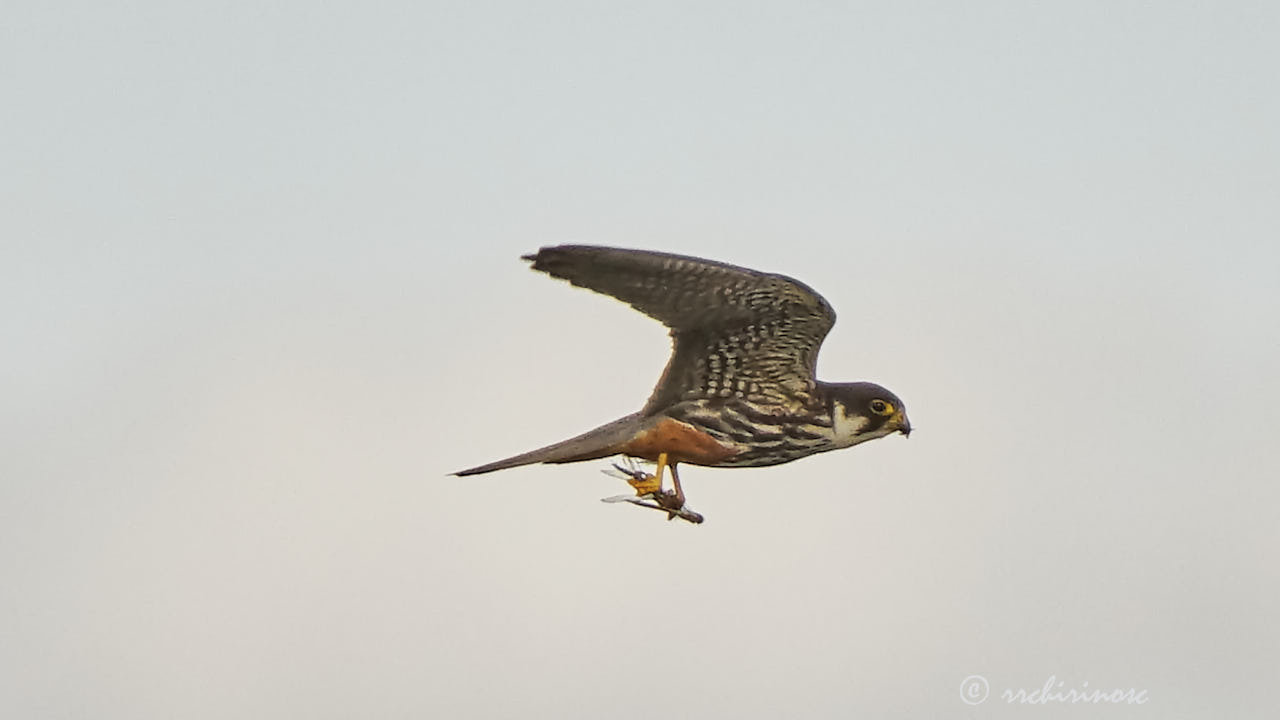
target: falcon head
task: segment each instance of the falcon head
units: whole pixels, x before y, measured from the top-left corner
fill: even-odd
[[[903,403],[895,394],[883,387],[869,382],[825,384],[831,407],[834,433],[838,447],[847,447],[898,432],[908,437],[912,429]]]

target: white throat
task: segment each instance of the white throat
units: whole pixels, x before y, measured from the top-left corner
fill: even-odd
[[[844,404],[836,399],[833,403],[833,424],[832,428],[834,444],[838,448],[846,448],[870,440],[886,436],[893,431],[884,427],[874,431],[864,431],[871,422],[865,416],[848,413]]]

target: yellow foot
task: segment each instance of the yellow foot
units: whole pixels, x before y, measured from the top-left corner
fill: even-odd
[[[661,491],[661,481],[656,476],[638,471],[626,480],[635,491],[637,496],[643,496]]]
[[[658,460],[656,474],[650,474],[636,467],[630,457],[626,458],[627,468],[615,463],[614,467],[635,491],[638,497],[649,495],[662,496],[663,471],[667,463],[667,454],[661,454]]]
[[[648,473],[635,467],[628,457],[626,467],[616,464],[612,465],[616,473],[606,473],[625,480],[635,491],[637,496],[641,496],[661,492],[661,480],[656,476]]]

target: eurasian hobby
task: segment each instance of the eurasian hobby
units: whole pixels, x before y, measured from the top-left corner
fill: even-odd
[[[571,439],[455,474],[471,475],[536,463],[568,463],[620,455],[656,462],[656,474],[620,468],[637,493],[624,499],[699,523],[702,517],[684,507],[684,495],[676,470],[677,463],[721,467],[755,467],[781,464],[817,453],[848,447],[897,432],[908,435],[911,429],[902,401],[887,389],[869,382],[828,383],[815,380],[817,350],[835,322],[835,312],[819,294],[795,279],[702,259],[658,252],[587,246],[546,247],[526,257],[533,269],[620,300],[669,327],[674,352],[643,409]],[[671,471],[673,491],[662,490],[662,476],[665,468]]]

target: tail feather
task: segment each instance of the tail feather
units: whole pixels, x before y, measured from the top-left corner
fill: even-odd
[[[505,459],[453,473],[456,477],[486,473],[535,463],[567,463],[606,457],[620,453],[622,446],[644,428],[647,419],[636,413],[619,419],[570,439]]]

